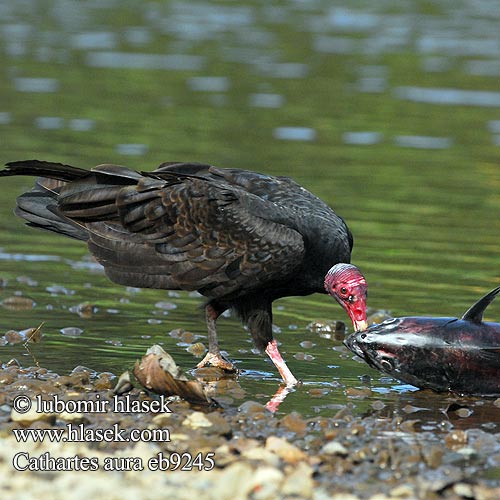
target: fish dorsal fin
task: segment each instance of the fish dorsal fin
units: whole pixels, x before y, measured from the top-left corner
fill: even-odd
[[[500,287],[497,287],[484,296],[473,305],[466,311],[462,317],[463,320],[470,321],[477,324],[481,324],[483,314],[488,305],[492,302],[500,291]]]

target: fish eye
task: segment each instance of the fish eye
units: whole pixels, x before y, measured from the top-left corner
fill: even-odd
[[[362,333],[360,336],[360,339],[363,340],[367,337],[367,334],[366,333]]]
[[[347,289],[345,287],[341,287],[340,292],[342,293],[340,294],[345,294],[347,293]]]
[[[381,367],[386,371],[390,372],[394,370],[395,368],[393,364],[389,359],[385,358],[380,361],[380,363]]]

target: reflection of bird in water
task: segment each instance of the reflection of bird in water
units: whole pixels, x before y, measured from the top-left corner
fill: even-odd
[[[268,176],[245,170],[220,169],[206,165],[183,163],[165,163],[153,172],[139,173],[117,165],[100,165],[90,171],[56,163],[29,160],[10,163],[0,175],[32,175],[41,176],[33,190],[19,197],[16,213],[27,220],[29,225],[86,241],[91,252],[104,267],[109,278],[116,283],[137,287],[169,289],[197,290],[208,299],[205,308],[208,331],[209,351],[199,367],[209,363],[230,370],[232,365],[221,357],[216,332],[216,320],[227,309],[234,308],[249,329],[256,347],[267,352],[288,386],[297,382],[282,358],[272,334],[272,302],[280,297],[330,292],[348,312],[357,330],[366,327],[366,282],[356,267],[344,264],[328,272],[336,263],[349,263],[353,240],[347,224],[322,201],[289,178]]]

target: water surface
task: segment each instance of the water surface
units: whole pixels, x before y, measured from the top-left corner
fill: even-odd
[[[184,2],[136,3],[132,8],[115,1],[77,3],[66,1],[3,2],[0,6],[0,45],[3,57],[0,82],[0,120],[3,162],[36,157],[88,167],[101,163],[116,163],[147,171],[164,161],[195,161],[291,176],[332,205],[346,219],[355,237],[353,260],[364,272],[370,285],[369,306],[399,315],[460,315],[484,293],[500,284],[498,247],[500,199],[500,117],[498,73],[483,68],[499,68],[500,40],[496,2],[379,3],[314,1],[263,3]],[[186,370],[198,362],[170,332],[181,327],[207,343],[201,298],[184,293],[128,289],[110,283],[86,255],[83,244],[27,228],[12,213],[15,197],[30,186],[33,179],[3,179],[0,203],[0,299],[22,294],[37,303],[31,310],[1,309],[0,334],[43,324],[44,340],[27,350],[20,345],[0,347],[0,361],[16,357],[24,364],[38,363],[62,374],[79,365],[118,374],[131,367],[152,343],[161,343]],[[305,415],[330,414],[347,403],[360,412],[412,413],[408,408],[424,408],[428,427],[437,428],[450,418],[444,410],[456,398],[419,392],[365,366],[346,351],[339,338],[322,338],[307,327],[314,320],[347,320],[343,311],[327,296],[282,299],[275,304],[276,337],[292,370],[305,384],[287,398],[279,411],[297,410]],[[275,369],[265,357],[253,352],[249,336],[235,317],[219,321],[220,343],[242,370],[240,381],[246,399],[267,400],[280,383]],[[500,423],[493,401],[473,400],[475,424],[490,428]],[[75,308],[84,302],[96,307],[90,318],[81,318]],[[500,306],[493,304],[487,311],[487,320],[499,320]]]

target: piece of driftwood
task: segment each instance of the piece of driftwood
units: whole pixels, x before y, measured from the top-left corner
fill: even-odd
[[[212,404],[213,401],[207,396],[201,383],[196,380],[189,380],[183,372],[176,364],[173,358],[158,345],[154,345],[147,350],[146,354],[141,360],[136,362],[133,372],[138,381],[147,389],[161,395],[171,396],[176,395],[189,402],[199,404]]]

